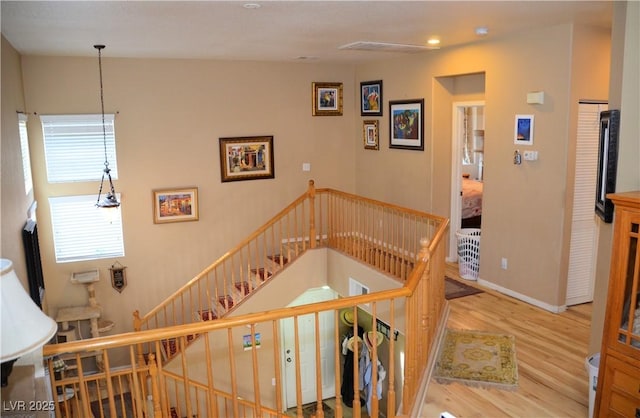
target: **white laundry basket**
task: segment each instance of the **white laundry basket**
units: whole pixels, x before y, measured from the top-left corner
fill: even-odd
[[[463,228],[456,233],[457,239],[459,274],[463,279],[472,280],[478,280],[480,245],[480,240],[481,230],[478,228]]]

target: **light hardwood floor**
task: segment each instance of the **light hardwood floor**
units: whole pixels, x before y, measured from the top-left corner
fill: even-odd
[[[516,353],[519,376],[519,388],[515,391],[509,391],[471,387],[456,383],[446,385],[431,381],[428,390],[421,417],[438,417],[442,411],[446,411],[458,418],[475,417],[588,417],[588,374],[585,364],[590,331],[591,304],[577,305],[560,314],[554,314],[492,291],[449,301],[450,313],[447,326],[451,328],[478,330],[512,334],[516,339]],[[454,265],[447,266],[447,275],[459,279]],[[460,279],[467,284],[476,283]]]

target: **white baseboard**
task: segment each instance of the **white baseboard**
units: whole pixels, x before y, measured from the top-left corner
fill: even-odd
[[[528,296],[503,287],[482,279],[478,279],[477,283],[482,286],[499,292],[517,299],[550,312],[554,313],[558,313],[566,311],[567,307],[566,305],[551,305],[545,302],[532,298]]]

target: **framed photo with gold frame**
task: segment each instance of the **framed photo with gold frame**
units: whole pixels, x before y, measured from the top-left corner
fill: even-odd
[[[312,82],[312,116],[343,116],[343,84],[334,82]]]
[[[363,140],[365,149],[374,150],[379,150],[379,137],[378,120],[363,120]]]
[[[196,221],[199,219],[198,206],[198,191],[197,187],[191,187],[189,188],[163,189],[161,190],[153,190],[154,223],[165,223],[189,221]]]
[[[274,178],[274,151],[273,136],[253,136],[251,137],[239,137],[219,138],[220,152],[221,182],[225,182],[260,179],[270,179]]]

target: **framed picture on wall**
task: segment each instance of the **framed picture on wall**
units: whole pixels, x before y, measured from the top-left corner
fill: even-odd
[[[382,103],[382,80],[377,80],[375,81],[371,81],[361,82],[360,87],[361,116],[383,116]]]
[[[164,223],[190,221],[197,221],[199,217],[198,212],[198,190],[195,186],[190,188],[153,190],[154,219],[154,223]]]
[[[597,185],[595,209],[596,214],[606,223],[611,223],[613,219],[614,206],[610,199],[606,198],[606,194],[615,192],[617,171],[618,151],[619,115],[619,110],[608,110],[600,113],[599,144],[597,174]]]
[[[343,113],[343,83],[315,82],[312,85],[312,116],[341,116]]]
[[[524,145],[533,145],[533,139],[534,117],[533,115],[515,115],[514,142],[515,144]]]
[[[424,125],[424,99],[413,99],[409,100],[389,101],[389,128],[390,142],[389,147],[393,148],[415,150],[424,150],[424,141],[423,137]]]
[[[273,136],[255,136],[253,137],[243,137],[219,138],[220,152],[221,182],[225,182],[260,179],[270,179],[274,178],[274,159]]]
[[[364,149],[377,150],[379,149],[379,141],[378,120],[364,120],[363,123],[363,133]]]

